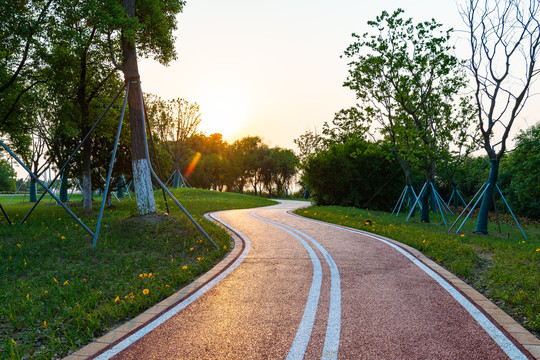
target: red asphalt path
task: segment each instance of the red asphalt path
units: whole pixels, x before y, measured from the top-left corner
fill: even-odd
[[[279,359],[292,358],[307,359],[336,358],[334,353],[326,351],[323,357],[331,302],[334,310],[330,318],[338,321],[338,328],[332,329],[339,340],[335,342],[338,359],[534,359],[531,355],[505,332],[498,329],[474,305],[468,311],[452,294],[463,297],[455,288],[446,289],[426,270],[407,252],[373,236],[290,215],[285,211],[305,206],[304,202],[286,201],[279,205],[266,208],[220,212],[213,216],[248,239],[246,248],[249,252],[241,264],[227,276],[183,309],[137,340],[119,352],[113,346],[95,359],[209,359]],[[313,324],[297,334],[301,322],[309,311],[316,315]],[[291,349],[295,336],[307,339],[305,351],[301,348],[295,352]],[[331,278],[330,257],[339,268],[339,276]],[[302,241],[312,248],[311,252],[317,259],[312,259]],[[318,261],[321,267],[322,278],[315,273]],[[317,241],[322,248],[317,248],[308,237]],[[474,318],[470,312],[480,314],[480,320]],[[270,223],[257,217],[283,224]],[[340,297],[334,297],[337,288]],[[326,258],[321,249],[329,253]]]

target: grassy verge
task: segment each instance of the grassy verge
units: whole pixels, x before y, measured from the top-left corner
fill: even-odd
[[[0,359],[50,359],[59,358],[80,347],[168,296],[191,281],[222,258],[229,249],[229,237],[226,231],[201,218],[204,213],[226,209],[255,207],[273,204],[269,200],[236,194],[187,189],[174,192],[181,203],[203,227],[219,246],[217,251],[169,199],[171,216],[134,217],[136,206],[133,200],[125,199],[119,203],[114,199],[113,208],[106,209],[96,249],[91,251],[92,238],[60,207],[44,199],[24,225],[9,226],[0,212],[0,316]],[[14,222],[21,219],[31,206],[27,203],[21,203],[16,199],[8,206],[9,197],[0,197],[0,201]],[[83,216],[79,201],[72,197],[71,208],[91,230],[95,229],[98,213]],[[156,193],[159,211],[166,212],[161,193]],[[94,209],[99,210],[99,204],[94,204]]]
[[[440,216],[432,214],[432,224],[420,223],[418,215],[407,223],[405,215],[401,214],[397,217],[388,213],[356,209],[351,207],[314,206],[309,208],[295,211],[300,215],[371,232],[391,238],[416,248],[454,273],[478,290],[512,316],[525,327],[539,337],[540,329],[540,228],[533,224],[526,226],[525,230],[528,240],[524,239],[518,228],[510,220],[501,225],[501,235],[497,225],[491,224],[489,230],[491,235],[486,236],[473,234],[475,219],[468,220],[459,235],[448,230]],[[456,216],[451,216],[445,220],[451,225]],[[366,224],[367,219],[371,220],[371,225]]]

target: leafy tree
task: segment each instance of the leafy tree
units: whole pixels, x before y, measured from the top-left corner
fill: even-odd
[[[257,136],[248,136],[236,141],[231,145],[232,175],[234,179],[234,187],[241,193],[243,193],[245,188],[250,180],[256,189],[258,181],[254,179],[259,168],[260,148],[262,145],[262,139]]]
[[[165,0],[161,1],[149,0],[122,0],[121,3],[113,2],[104,2],[103,7],[108,13],[109,25],[108,29],[111,40],[111,55],[115,54],[113,44],[120,45],[122,56],[122,64],[120,65],[114,60],[117,68],[123,72],[125,80],[131,85],[128,100],[130,120],[133,179],[139,215],[156,212],[156,207],[148,164],[146,160],[145,141],[145,130],[143,124],[142,91],[140,87],[137,59],[137,50],[144,56],[151,56],[163,64],[167,63],[176,57],[173,32],[177,27],[176,16],[183,8],[185,2],[180,0]]]
[[[514,123],[524,106],[528,97],[531,82],[538,73],[536,62],[540,45],[540,25],[538,17],[540,6],[538,1],[520,1],[508,0],[496,1],[468,0],[461,12],[470,36],[471,57],[467,65],[473,76],[476,108],[476,121],[479,126],[482,138],[481,143],[490,159],[491,167],[487,190],[485,191],[476,225],[475,232],[487,234],[488,215],[497,181],[500,161],[506,151],[506,142]]]
[[[281,147],[275,147],[271,148],[271,152],[270,156],[275,164],[275,173],[273,179],[276,189],[278,195],[282,194],[289,186],[292,179],[297,173],[297,167],[299,163],[299,160],[292,150],[280,148]]]
[[[368,207],[376,209],[387,209],[393,205],[392,203],[399,194],[402,184],[396,182],[385,184],[399,168],[396,162],[388,159],[377,143],[371,143],[361,138],[348,138],[344,143],[330,143],[327,149],[320,150],[315,154],[308,158],[303,176],[303,180],[312,191],[312,196],[319,205],[340,205],[345,206]],[[385,190],[380,190],[384,184]]]
[[[516,139],[516,149],[510,153],[507,159],[507,171],[501,172],[501,178],[506,174],[509,180],[508,189],[509,189],[508,200],[514,211],[523,216],[527,216],[538,219],[540,218],[540,123],[524,131],[520,132]]]
[[[38,99],[36,88],[45,81],[46,75],[45,67],[42,60],[45,50],[45,44],[41,41],[45,26],[49,22],[47,16],[50,10],[52,1],[30,0],[32,1],[0,1],[0,136],[6,136],[17,152],[22,153],[30,146],[30,138],[29,134],[33,123],[35,112],[34,102]]]
[[[92,126],[120,86],[119,77],[109,57],[107,34],[105,30],[106,20],[102,15],[99,1],[65,2],[58,0],[59,6],[55,10],[57,21],[54,28],[49,31],[51,37],[55,39],[52,43],[49,62],[55,70],[49,82],[49,100],[50,105],[48,129],[51,158],[60,169],[78,144],[88,133]],[[92,209],[92,181],[93,156],[98,156],[94,145],[109,136],[101,132],[104,127],[98,127],[82,146],[81,155],[75,159],[76,171],[71,173],[82,177],[83,201],[83,210],[89,213]],[[118,116],[114,117],[111,111],[105,120],[118,121]]]
[[[345,84],[356,92],[358,99],[362,102],[351,118],[370,124],[374,121],[379,124],[378,131],[390,141],[390,149],[399,162],[405,175],[407,184],[411,185],[410,172],[410,162],[416,162],[424,169],[426,184],[433,183],[435,178],[435,164],[442,150],[447,148],[459,124],[470,117],[467,107],[455,102],[455,98],[465,85],[465,78],[463,73],[459,71],[459,62],[456,57],[449,54],[452,48],[449,44],[451,30],[441,31],[441,25],[434,20],[413,24],[412,19],[405,19],[401,17],[403,10],[399,9],[392,14],[384,12],[373,21],[367,22],[373,29],[372,33],[366,33],[361,36],[353,34],[356,40],[345,52],[346,56],[354,59],[350,64],[349,76]],[[428,184],[423,198],[422,221],[429,222],[429,197],[432,191]],[[460,103],[466,103],[465,99]]]
[[[14,170],[9,163],[9,162],[4,159],[0,159],[0,191],[16,191],[16,174]]]

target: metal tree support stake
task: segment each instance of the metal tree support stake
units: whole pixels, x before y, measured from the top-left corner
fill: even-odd
[[[92,250],[94,250],[98,238],[105,205],[112,175],[116,153],[121,131],[122,126],[130,88],[128,83],[126,88],[126,92],[122,109],[117,132],[114,145],[107,177],[106,184],[102,201],[99,215],[92,246]]]
[[[126,86],[125,83],[111,102],[106,109],[98,119],[79,144],[57,174],[55,176],[51,183],[53,183],[57,180],[60,175],[71,161],[72,159],[100,122],[108,111],[112,106],[120,94]],[[24,223],[42,199],[45,194],[44,192],[41,196],[25,216],[22,220],[20,224]],[[95,234],[91,233],[92,237]]]
[[[147,162],[152,175],[161,188],[165,191],[182,211],[197,228],[206,238],[210,242],[218,249],[220,248],[217,245],[204,230],[193,218],[189,213],[180,203],[166,187],[161,181],[154,171],[151,164],[150,159],[148,148],[148,145],[146,141],[146,129],[145,122],[146,120],[143,109],[142,114],[142,125],[144,137],[145,141],[144,142],[146,157]],[[142,109],[146,108],[145,107],[142,94],[142,89],[141,85],[140,80],[136,81],[140,88],[140,98]]]

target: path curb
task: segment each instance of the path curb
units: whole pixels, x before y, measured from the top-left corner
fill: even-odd
[[[405,249],[423,263],[441,276],[465,295],[475,304],[493,319],[502,328],[531,354],[535,359],[540,360],[540,340],[536,337],[500,308],[479,292],[452,273],[426,256],[418,250],[400,242],[377,234],[380,237],[392,243]]]
[[[188,296],[196,291],[217,276],[232,264],[239,256],[243,248],[241,238],[236,234],[225,227],[225,229],[231,236],[231,251],[216,265],[208,271],[169,297],[148,309],[144,312],[120,326],[112,330],[96,340],[64,358],[62,360],[80,360],[93,358],[98,355],[111,345],[130,334],[140,329],[160,314],[170,309]],[[217,223],[205,213],[204,217],[208,220]]]

